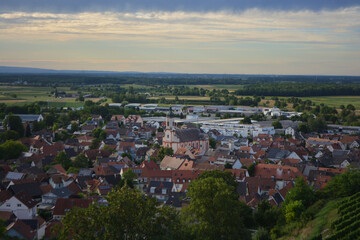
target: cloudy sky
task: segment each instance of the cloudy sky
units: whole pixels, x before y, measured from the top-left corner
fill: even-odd
[[[208,0],[101,0],[0,0],[0,65],[75,70],[100,70],[123,71],[248,74],[308,74],[331,75],[360,75],[360,1],[340,0]]]

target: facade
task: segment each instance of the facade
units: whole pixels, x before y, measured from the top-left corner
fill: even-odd
[[[180,129],[175,126],[173,116],[172,118],[172,111],[166,119],[166,126],[165,133],[163,139],[163,146],[172,148],[174,152],[181,148],[195,149],[200,150],[204,154],[208,150],[209,146],[209,140],[207,135],[197,128],[185,129]]]

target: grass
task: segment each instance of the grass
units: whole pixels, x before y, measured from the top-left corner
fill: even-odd
[[[326,96],[324,97],[304,97],[301,99],[306,100],[310,100],[315,103],[318,104],[323,103],[331,107],[334,107],[339,108],[341,104],[342,105],[346,106],[346,105],[350,104],[354,105],[356,109],[360,109],[360,96]]]
[[[342,199],[330,200],[319,212],[318,212],[313,220],[309,222],[303,227],[299,229],[291,229],[291,233],[281,238],[282,240],[286,240],[290,239],[295,240],[303,240],[310,239],[322,233],[323,240],[324,239],[332,234],[330,228],[331,224],[338,216],[337,210],[338,204]]]

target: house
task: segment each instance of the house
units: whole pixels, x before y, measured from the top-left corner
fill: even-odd
[[[37,115],[27,114],[16,114],[17,117],[18,115],[21,119],[23,124],[24,123],[28,123],[35,122],[35,121],[39,122],[44,120],[44,118],[41,114]],[[5,119],[7,117],[6,115]]]
[[[122,115],[112,115],[111,119],[109,120],[117,122],[119,124],[124,124],[125,126],[125,117]]]
[[[38,202],[34,200],[26,193],[22,191],[12,196],[1,204],[0,207],[0,211],[8,211],[13,212],[13,213],[17,218],[22,219],[31,219],[36,216],[37,208],[37,204]]]
[[[70,198],[60,198],[56,200],[56,203],[53,209],[53,218],[59,220],[61,220],[64,216],[65,218],[66,213],[73,209],[74,207],[83,208],[88,208],[92,201],[90,199]]]
[[[164,202],[164,203],[168,200],[169,196],[170,193],[173,187],[173,183],[171,182],[153,181],[151,181],[146,191],[146,194],[149,196],[154,197],[160,202]]]
[[[184,159],[178,158],[177,157],[165,156],[163,160],[161,161],[160,165],[160,169],[163,170],[175,170],[179,168],[182,164],[184,161]]]
[[[62,198],[69,198],[72,194],[73,196],[73,192],[67,188],[65,187],[61,187],[63,188],[58,188],[54,189],[50,192],[43,195],[42,198],[42,203],[51,205],[55,205],[57,199]]]
[[[6,235],[15,239],[22,239],[31,240],[35,239],[36,235],[36,230],[33,230],[30,226],[19,219],[17,219],[17,220],[8,226],[6,227],[7,233],[6,231]]]

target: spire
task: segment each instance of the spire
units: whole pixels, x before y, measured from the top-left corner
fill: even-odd
[[[174,116],[171,106],[170,107],[169,112],[167,116],[168,117],[173,118]]]

